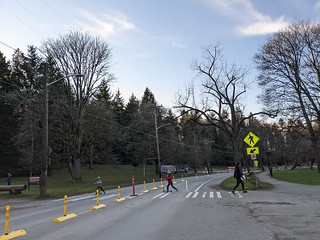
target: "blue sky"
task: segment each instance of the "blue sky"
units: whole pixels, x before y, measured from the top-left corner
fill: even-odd
[[[239,66],[250,68],[249,81],[254,81],[257,74],[252,60],[255,53],[267,40],[276,31],[298,21],[307,20],[318,22],[320,18],[320,0],[157,0],[52,0],[0,0],[0,43],[0,49],[10,60],[13,50],[3,44],[6,44],[13,48],[19,48],[25,51],[27,45],[40,46],[42,42],[48,38],[56,38],[61,34],[65,34],[71,29],[79,29],[84,30],[109,42],[112,49],[113,72],[118,80],[112,84],[114,91],[119,88],[126,102],[132,93],[140,99],[147,86],[153,92],[158,103],[170,108],[175,105],[176,94],[194,79],[195,74],[190,67],[192,60],[200,58],[204,47],[219,43],[226,60]],[[246,101],[246,110],[253,112],[260,110],[256,97],[259,91],[254,83],[248,91]]]

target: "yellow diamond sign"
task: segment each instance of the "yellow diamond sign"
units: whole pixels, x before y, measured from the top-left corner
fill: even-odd
[[[250,146],[250,147],[254,147],[259,140],[259,137],[254,134],[255,133],[249,132],[247,136],[242,140]]]

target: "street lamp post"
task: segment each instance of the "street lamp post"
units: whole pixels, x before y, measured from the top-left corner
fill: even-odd
[[[47,64],[45,64],[45,71],[43,83],[43,106],[42,127],[42,157],[41,166],[40,187],[40,197],[44,197],[47,196],[47,182],[48,160],[48,151],[49,147],[48,142],[48,87],[51,85],[68,77],[75,76],[79,77],[83,77],[83,75],[81,74],[70,74],[60,78],[50,83],[48,83],[48,71]]]

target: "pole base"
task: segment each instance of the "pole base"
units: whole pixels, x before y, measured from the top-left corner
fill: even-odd
[[[119,199],[115,199],[114,202],[120,202],[125,200],[125,198],[117,198]]]
[[[12,239],[17,237],[22,236],[26,234],[26,231],[22,229],[21,230],[17,230],[9,233],[6,235],[2,235],[0,236],[0,240],[7,240]]]
[[[101,204],[93,206],[89,209],[91,210],[95,210],[106,207],[106,205],[104,204]]]
[[[57,222],[62,222],[76,217],[77,215],[74,213],[70,213],[72,214],[68,214],[65,216],[63,216],[53,219],[52,222],[59,223]]]

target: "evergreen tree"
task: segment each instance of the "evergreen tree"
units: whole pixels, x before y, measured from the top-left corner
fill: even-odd
[[[0,172],[0,174],[5,174],[9,171],[12,172],[12,170],[18,167],[19,163],[18,161],[20,156],[14,143],[13,138],[16,131],[18,122],[14,115],[15,109],[8,99],[9,96],[16,88],[12,81],[10,71],[10,64],[6,60],[5,56],[0,51],[0,113],[1,111],[0,118],[0,169],[5,172]]]
[[[122,118],[125,108],[124,100],[121,95],[120,90],[118,89],[113,99],[111,104],[112,110],[116,119],[117,122],[122,125],[123,124],[123,120]]]

